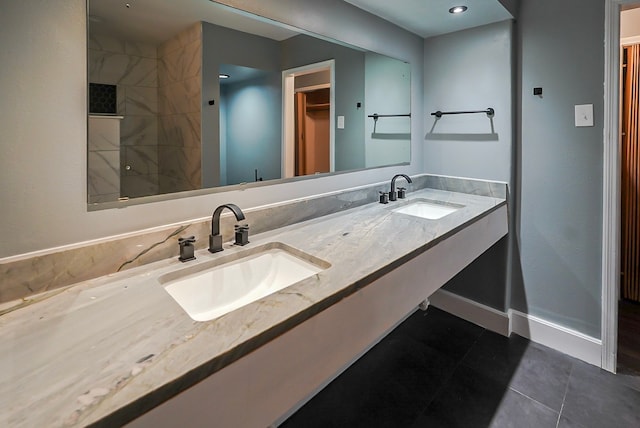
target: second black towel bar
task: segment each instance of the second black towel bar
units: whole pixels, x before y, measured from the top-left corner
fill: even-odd
[[[399,114],[383,115],[375,113],[371,115],[368,115],[369,118],[373,118],[376,122],[378,118],[391,117],[411,117],[411,114]]]
[[[485,113],[490,118],[494,116],[495,112],[493,108],[489,108],[485,110],[467,111],[454,111],[448,112],[438,111],[431,113],[432,116],[436,116],[438,118],[442,117],[444,115],[466,114]]]

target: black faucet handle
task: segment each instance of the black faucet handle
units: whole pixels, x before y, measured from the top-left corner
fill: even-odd
[[[179,260],[182,262],[190,261],[191,260],[195,260],[194,252],[195,248],[193,244],[196,240],[194,235],[186,238],[179,238],[178,241],[180,247],[180,251]]]
[[[249,224],[245,224],[241,225],[237,224],[235,226],[235,245],[243,246],[248,244],[249,242],[248,238],[249,236]]]
[[[399,199],[404,199],[406,196],[406,188],[402,187],[398,187],[397,195]]]
[[[182,246],[183,246],[194,243],[196,242],[195,236],[189,236],[191,237],[182,238],[182,237],[178,239],[178,243]]]
[[[384,204],[388,204],[389,202],[389,197],[387,193],[382,191],[380,191],[379,194],[379,203]]]

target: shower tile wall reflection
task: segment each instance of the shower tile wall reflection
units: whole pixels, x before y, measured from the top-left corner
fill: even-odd
[[[89,33],[89,82],[117,85],[117,115],[122,116],[119,141],[114,141],[109,153],[90,153],[88,161],[89,179],[89,203],[113,201],[121,197],[136,197],[187,190],[199,189],[201,185],[200,157],[201,85],[201,23],[198,22],[159,46],[120,40],[111,36]]]
[[[158,187],[157,137],[158,121],[158,64],[155,46],[116,39],[110,36],[90,34],[89,41],[89,78],[91,82],[117,85],[118,102],[117,107],[117,114],[123,117],[120,124],[119,151],[118,159],[119,189],[110,195],[109,200],[116,200],[120,197],[139,197],[157,193]],[[89,159],[89,176],[99,175],[94,171],[104,169],[90,154]],[[105,199],[102,195],[99,201],[92,194],[90,185],[89,203],[100,202]],[[113,162],[113,153],[109,159]]]
[[[89,203],[95,203],[117,200],[120,194],[120,129],[121,116],[89,116],[88,153],[88,165],[92,166],[88,170],[88,183]]]
[[[159,193],[168,193],[201,188],[201,92],[202,48],[202,24],[198,22],[158,47],[159,67],[159,108],[158,155]]]

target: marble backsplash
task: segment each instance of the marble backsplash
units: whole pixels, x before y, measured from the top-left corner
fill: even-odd
[[[456,177],[433,175],[425,174],[418,177],[419,182],[425,181],[421,186],[414,188],[429,188],[482,196],[487,196],[505,199],[508,199],[508,191],[506,183],[502,182],[494,182],[490,181]]]
[[[206,218],[189,222],[160,227],[80,245],[69,246],[65,248],[11,257],[0,260],[0,305],[0,313],[24,304],[28,304],[30,296],[58,289],[85,280],[121,271],[153,262],[179,256],[178,237],[196,236],[196,249],[207,249],[212,219]],[[245,210],[246,221],[250,226],[251,235],[260,233],[377,201],[380,191],[389,191],[389,183],[387,182],[272,205]],[[402,179],[398,183],[410,191],[425,188],[432,188],[485,196],[507,198],[507,187],[505,183],[427,175],[413,176],[413,183],[406,187]],[[221,220],[221,231],[226,241],[232,240],[235,217],[226,211]]]

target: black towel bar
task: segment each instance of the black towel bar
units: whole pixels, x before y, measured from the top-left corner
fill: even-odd
[[[483,113],[487,114],[488,117],[491,118],[495,115],[495,112],[493,108],[489,108],[485,110],[467,111],[453,111],[449,112],[437,111],[430,114],[433,116],[437,116],[435,117],[440,118],[444,115],[467,114]]]

